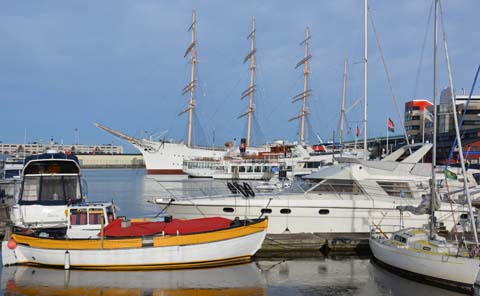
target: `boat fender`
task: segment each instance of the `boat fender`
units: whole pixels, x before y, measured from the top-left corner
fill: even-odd
[[[233,184],[235,187],[238,193],[239,191],[243,196],[247,198],[249,196],[245,189],[242,185],[237,183],[238,182],[233,182]]]
[[[245,182],[244,181],[243,186],[245,190],[248,195],[248,196],[253,197],[255,197],[255,193],[253,189],[252,188],[249,183]]]
[[[227,186],[231,193],[233,194],[237,194],[238,192],[238,191],[234,185],[230,182],[227,182]]]
[[[65,253],[64,264],[64,268],[65,270],[69,270],[70,268],[70,254],[68,250],[66,250]]]
[[[7,243],[7,247],[12,250],[14,250],[16,248],[17,244],[14,238],[10,238]]]

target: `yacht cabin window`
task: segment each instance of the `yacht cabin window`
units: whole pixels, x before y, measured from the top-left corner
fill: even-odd
[[[377,181],[377,184],[382,187],[382,188],[389,196],[393,196],[409,198],[413,198],[413,195],[411,190],[407,182],[399,182],[381,181]]]
[[[317,192],[329,192],[344,193],[348,193],[359,194],[364,193],[363,189],[360,186],[355,180],[343,180],[331,179],[327,179],[322,182],[314,188],[313,187],[312,191]]]
[[[394,238],[394,240],[402,243],[407,243],[407,239],[406,238],[399,235],[395,235]]]

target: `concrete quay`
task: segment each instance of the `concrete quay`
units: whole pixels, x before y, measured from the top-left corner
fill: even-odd
[[[81,167],[87,169],[93,169],[116,168],[144,168],[145,164],[142,155],[138,154],[139,155],[123,154],[105,155],[76,155],[80,162]]]

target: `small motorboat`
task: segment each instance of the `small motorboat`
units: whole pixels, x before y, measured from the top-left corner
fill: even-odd
[[[246,220],[211,217],[188,220],[174,219],[170,216],[153,219],[144,218],[132,219],[117,216],[116,209],[112,202],[88,203],[84,201],[80,177],[80,166],[75,156],[58,153],[50,153],[27,158],[23,174],[23,181],[19,201],[12,207],[11,214],[13,226],[2,243],[2,257],[4,266],[17,264],[36,265],[77,269],[130,270],[145,269],[166,269],[212,267],[249,262],[264,240],[268,223],[267,219],[252,219]]]

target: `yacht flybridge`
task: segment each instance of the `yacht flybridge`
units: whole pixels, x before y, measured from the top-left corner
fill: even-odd
[[[183,218],[195,218],[207,216],[239,217],[250,217],[269,216],[269,233],[281,233],[285,232],[296,233],[308,232],[315,233],[368,233],[372,223],[382,223],[383,232],[392,232],[402,227],[420,227],[425,223],[427,215],[416,216],[410,213],[397,210],[397,206],[417,206],[430,189],[430,164],[420,162],[431,148],[431,144],[407,146],[379,162],[350,158],[339,159],[343,162],[321,168],[316,172],[304,177],[308,186],[305,190],[293,185],[297,192],[284,192],[277,194],[257,195],[253,198],[240,195],[213,198],[209,197],[192,199],[166,198],[156,199],[158,204],[167,208],[168,213]],[[442,196],[458,203],[442,202],[437,217],[438,222],[450,230],[456,222],[466,220],[459,218],[468,216],[467,208],[463,203],[463,194],[457,190],[463,186],[458,180],[448,180],[444,178],[437,181],[443,184]],[[473,176],[467,178],[469,186],[476,187]],[[410,147],[414,152],[408,156]],[[449,194],[445,182],[448,182]]]

